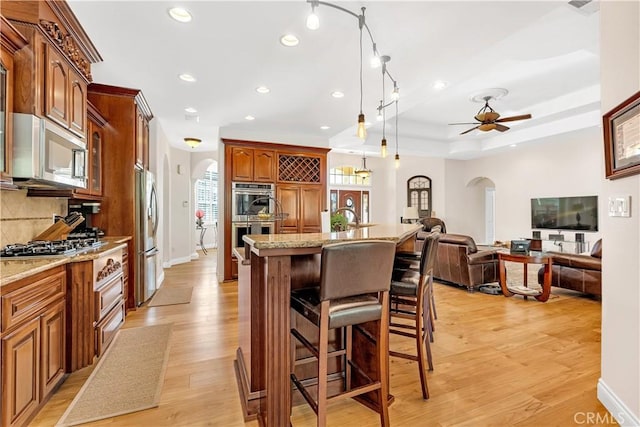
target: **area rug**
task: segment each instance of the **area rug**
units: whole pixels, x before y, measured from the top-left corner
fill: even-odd
[[[193,289],[192,287],[168,288],[161,287],[156,293],[148,305],[150,307],[180,304],[186,304],[190,303]]]
[[[161,324],[159,325],[123,329],[118,332],[111,345],[100,359],[94,370],[56,425],[58,427],[74,426],[80,424],[156,407],[159,400],[169,353],[169,344],[173,324]]]

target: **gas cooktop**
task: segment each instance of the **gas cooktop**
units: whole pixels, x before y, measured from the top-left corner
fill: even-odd
[[[69,256],[82,253],[93,249],[101,247],[104,243],[95,238],[85,238],[81,239],[75,239],[51,241],[32,241],[25,244],[11,244],[6,246],[0,252],[0,257],[51,256]]]

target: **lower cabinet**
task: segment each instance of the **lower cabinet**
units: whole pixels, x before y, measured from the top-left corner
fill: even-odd
[[[95,357],[101,355],[111,341],[100,338],[106,317],[112,316],[117,307],[124,307],[124,267],[123,257],[125,244],[121,247],[103,254],[92,260],[68,263],[68,275],[67,332],[68,336],[66,368],[69,373],[93,364]],[[108,330],[115,334],[124,321],[124,314],[119,321],[109,323]]]
[[[65,374],[64,364],[65,358],[65,290],[66,273],[64,267],[57,267],[21,280],[1,287],[2,324],[0,335],[2,362],[2,427],[25,426],[44,404],[57,386],[63,381]]]

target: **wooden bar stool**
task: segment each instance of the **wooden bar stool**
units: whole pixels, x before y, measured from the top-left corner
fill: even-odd
[[[368,240],[327,245],[322,250],[320,280],[319,286],[292,291],[290,307],[318,328],[318,345],[316,346],[296,328],[291,329],[291,334],[311,352],[310,360],[318,363],[316,398],[296,376],[295,371],[291,375],[291,380],[317,415],[317,426],[326,426],[327,405],[330,400],[357,396],[375,391],[382,426],[389,426],[388,403],[388,353],[389,293],[396,246],[394,242],[388,241]],[[374,352],[376,372],[366,372],[352,361],[352,335],[361,334],[376,347]],[[330,357],[342,357],[342,390],[338,395],[328,396],[328,361]],[[342,328],[342,347],[329,352],[329,330]]]
[[[429,399],[426,371],[426,366],[433,370],[430,342],[426,337],[432,333],[431,303],[433,266],[435,262],[439,233],[430,233],[425,239],[419,259],[419,271],[409,268],[415,261],[408,263],[406,259],[396,258],[390,290],[390,333],[412,338],[416,340],[416,355],[394,351],[388,352],[392,356],[417,361],[420,377],[423,399]],[[393,318],[411,320],[412,324],[395,321]]]

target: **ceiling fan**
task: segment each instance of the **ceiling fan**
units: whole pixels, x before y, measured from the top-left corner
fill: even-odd
[[[459,134],[463,135],[477,129],[481,131],[487,131],[496,130],[503,132],[510,129],[510,128],[500,123],[507,122],[528,119],[532,118],[531,114],[527,114],[500,118],[500,114],[494,111],[494,110],[489,104],[489,100],[495,98],[492,96],[486,96],[482,98],[485,102],[484,105],[473,118],[478,122],[464,123],[452,123],[449,125],[477,125]]]

